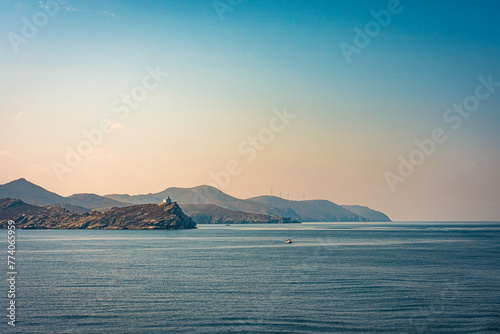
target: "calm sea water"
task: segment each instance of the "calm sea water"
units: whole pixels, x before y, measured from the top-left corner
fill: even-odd
[[[7,255],[6,230],[0,231],[0,250],[4,259],[0,288],[2,297],[0,333],[371,333],[500,333],[500,223],[411,223],[357,224],[328,223],[324,224],[216,226],[201,225],[197,230],[169,231],[17,230],[17,320],[15,328],[7,325]],[[283,244],[286,238],[291,238],[294,244]]]

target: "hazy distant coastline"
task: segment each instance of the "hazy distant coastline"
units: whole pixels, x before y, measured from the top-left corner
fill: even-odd
[[[10,198],[22,201],[23,205],[31,205],[42,207],[38,211],[31,207],[23,207],[29,211],[38,212],[42,218],[32,218],[29,226],[44,228],[57,225],[56,216],[66,222],[59,225],[75,228],[90,220],[76,217],[80,215],[88,215],[99,222],[90,224],[95,227],[104,226],[103,228],[125,228],[130,222],[116,225],[105,223],[104,215],[96,212],[112,212],[114,216],[113,221],[119,221],[120,208],[134,208],[141,211],[145,205],[160,204],[168,197],[177,203],[181,210],[195,222],[204,224],[285,223],[298,223],[302,221],[313,222],[390,222],[389,217],[383,213],[366,207],[357,205],[341,206],[326,200],[313,200],[293,201],[274,196],[262,196],[246,199],[238,199],[210,186],[200,186],[192,188],[168,188],[159,193],[143,195],[111,195],[101,196],[94,194],[77,194],[66,197],[61,196],[36,185],[24,179],[19,179],[0,186],[0,199]],[[6,208],[0,208],[0,213],[5,216]],[[65,217],[69,215],[77,215],[70,219]],[[138,224],[145,228],[156,228]]]

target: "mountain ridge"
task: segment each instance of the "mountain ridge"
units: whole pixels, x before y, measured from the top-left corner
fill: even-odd
[[[104,196],[116,200],[133,202],[137,204],[142,203],[158,203],[163,199],[169,196],[178,201],[180,205],[191,205],[212,204],[228,210],[290,218],[298,221],[321,222],[344,221],[348,222],[373,221],[391,221],[389,217],[382,213],[363,206],[347,206],[339,205],[327,200],[290,201],[274,196],[261,196],[245,199],[241,199],[228,195],[216,188],[204,185],[191,188],[187,188],[171,187],[157,193],[152,193],[145,195],[124,195],[116,194],[106,195]],[[357,212],[349,210],[348,207],[353,207]]]
[[[390,221],[389,217],[381,212],[359,205],[342,206],[327,200],[292,201],[273,196],[259,196],[246,199],[240,199],[227,194],[216,188],[206,185],[189,188],[171,187],[157,193],[152,193],[141,195],[113,194],[102,196],[90,193],[82,194],[76,194],[66,197],[53,193],[22,178],[0,186],[0,198],[18,198],[29,204],[40,205],[58,205],[79,213],[83,213],[86,209],[93,210],[103,210],[115,207],[127,207],[132,205],[149,204],[160,204],[168,195],[180,205],[214,205],[227,210],[250,214],[258,214],[291,219],[292,220],[310,222],[353,222]],[[235,213],[227,212],[233,216]],[[217,209],[211,208],[212,212]]]
[[[111,207],[124,207],[129,206],[134,203],[119,202],[106,197],[93,194],[76,194],[66,197],[56,194],[22,178],[0,185],[0,198],[18,198],[29,204],[41,206],[60,204],[70,205],[80,207],[87,209],[103,209]]]

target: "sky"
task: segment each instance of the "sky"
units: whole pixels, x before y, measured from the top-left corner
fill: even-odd
[[[272,194],[293,200],[327,199],[339,204],[358,204],[382,211],[394,220],[500,220],[500,26],[497,19],[500,5],[497,1],[374,1],[248,1],[244,0],[196,1],[82,1],[76,0],[30,1],[0,0],[0,185],[22,177],[64,197],[75,193],[117,193],[140,194],[159,192],[168,187],[191,187],[208,183],[239,199]]]

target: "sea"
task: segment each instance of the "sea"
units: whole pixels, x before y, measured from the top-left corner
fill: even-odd
[[[312,223],[273,225],[201,225],[192,230],[16,230],[15,259],[15,298],[8,298],[9,281],[7,230],[0,231],[1,276],[0,285],[0,333],[379,333],[500,333],[500,222],[392,222],[388,223]],[[9,302],[15,300],[15,326],[9,325]],[[285,239],[292,239],[292,244],[285,244]]]

